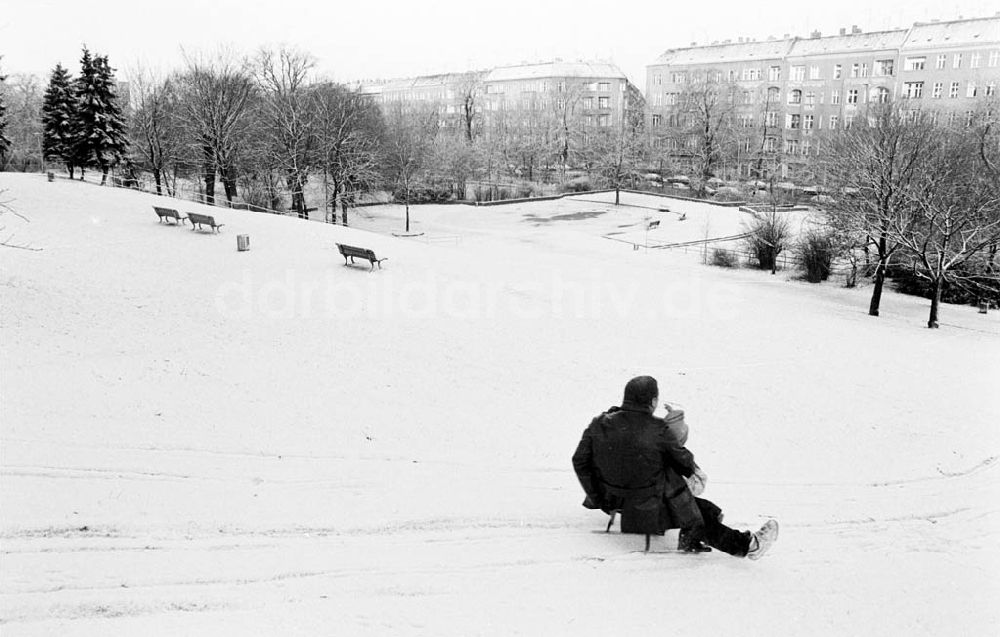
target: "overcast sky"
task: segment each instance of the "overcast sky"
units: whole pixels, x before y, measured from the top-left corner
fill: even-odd
[[[4,72],[47,75],[59,61],[75,75],[83,43],[95,53],[107,54],[121,79],[138,64],[164,72],[178,68],[182,62],[181,49],[206,53],[226,44],[250,53],[262,45],[288,43],[312,53],[318,60],[317,70],[322,76],[337,80],[398,77],[555,59],[611,59],[639,86],[644,88],[645,66],[668,48],[731,38],[803,35],[817,29],[828,35],[855,24],[867,31],[907,26],[914,21],[990,16],[1000,11],[998,0],[918,0],[883,2],[870,0],[733,2],[648,0],[496,0],[489,2],[450,0],[383,1],[303,0],[168,0],[161,2],[110,0],[94,3],[77,0],[0,0],[0,67]]]

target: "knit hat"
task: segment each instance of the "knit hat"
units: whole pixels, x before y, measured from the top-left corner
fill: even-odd
[[[659,395],[658,386],[656,379],[650,376],[639,376],[629,380],[624,389],[623,404],[628,403],[640,406],[647,406]]]

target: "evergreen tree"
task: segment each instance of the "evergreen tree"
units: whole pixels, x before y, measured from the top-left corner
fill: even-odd
[[[116,97],[113,71],[109,66],[107,56],[96,55],[92,58],[88,49],[84,48],[81,64],[81,74],[76,83],[77,118],[76,135],[76,149],[82,165],[95,166],[102,171],[102,185],[106,182],[108,170],[123,159],[128,146],[125,121]]]
[[[6,76],[0,74],[0,169],[6,165],[6,160],[10,145],[10,141],[5,134],[5,130],[7,125],[6,108],[4,101],[5,97],[3,87]]]
[[[76,164],[75,147],[75,120],[76,104],[70,74],[58,63],[51,75],[49,84],[44,95],[42,110],[43,138],[42,145],[45,159],[65,162],[71,179],[74,175],[74,168]]]

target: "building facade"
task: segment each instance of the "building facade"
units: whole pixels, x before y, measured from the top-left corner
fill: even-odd
[[[911,28],[862,34],[856,27],[829,38],[815,32],[811,37],[733,42],[669,50],[647,67],[648,125],[655,142],[683,167],[696,165],[703,142],[694,129],[709,118],[700,96],[709,87],[724,98],[714,105],[718,122],[725,121],[726,135],[716,143],[726,146],[717,171],[729,177],[777,177],[810,180],[806,158],[818,151],[822,132],[849,126],[873,104],[903,99],[906,111],[926,111],[953,124],[971,121],[972,112],[982,104],[982,98],[994,97],[1000,76],[1000,17],[914,24]],[[692,109],[692,101],[703,106]]]

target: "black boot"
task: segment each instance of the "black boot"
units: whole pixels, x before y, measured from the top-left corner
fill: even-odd
[[[699,539],[694,531],[690,529],[681,529],[678,541],[678,550],[684,552],[699,553],[710,552],[712,549]]]

